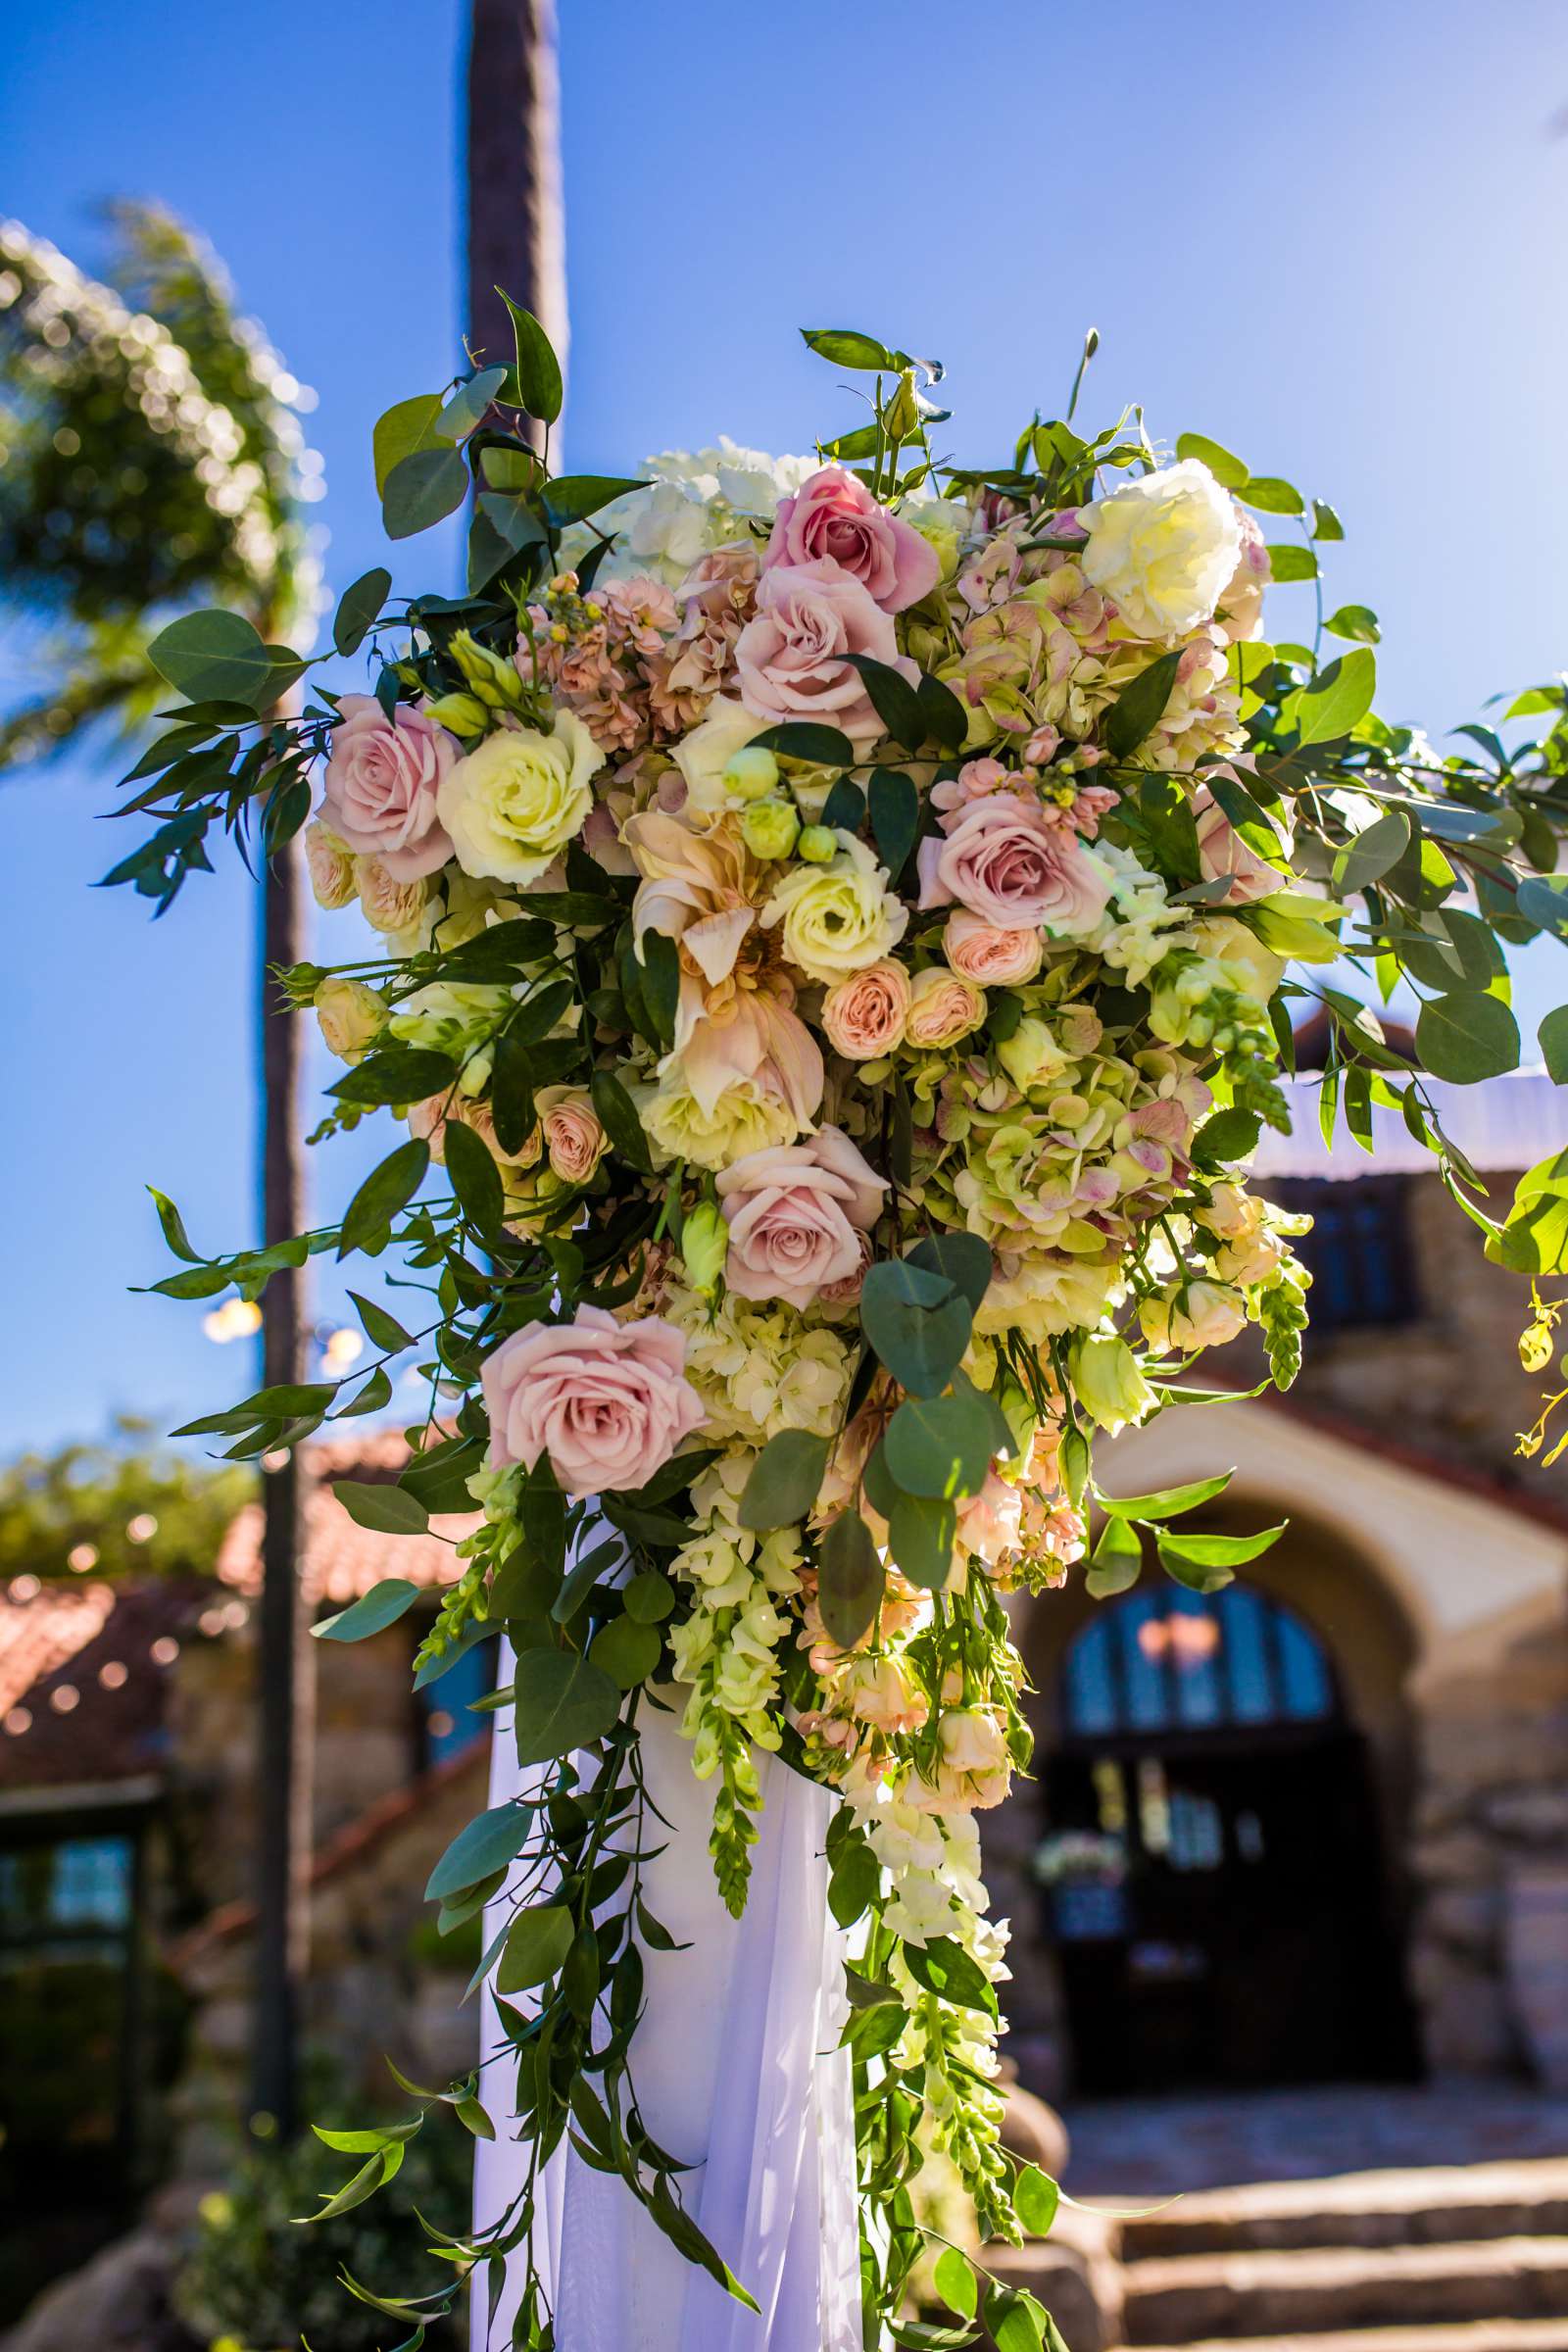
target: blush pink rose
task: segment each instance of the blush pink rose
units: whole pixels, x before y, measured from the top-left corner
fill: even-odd
[[[344,695],[340,703],[342,722],[333,730],[319,815],[331,832],[357,854],[374,857],[395,880],[410,881],[431,874],[453,856],[451,840],[436,818],[436,787],[460,755],[455,737],[411,707],[398,705],[390,721],[371,696]]]
[[[1221,904],[1242,905],[1276,894],[1287,886],[1286,877],[1247,846],[1205,786],[1200,786],[1192,805],[1199,845],[1200,871],[1205,879],[1217,881],[1229,876],[1230,886]],[[1249,779],[1238,775],[1234,766],[1226,762],[1219,771],[1245,786]]]
[[[946,838],[930,837],[919,846],[918,858],[922,911],[956,902],[1001,931],[1042,927],[1055,935],[1071,936],[1094,929],[1108,903],[1110,870],[1087,850],[1069,826],[1050,818],[1038,803],[1013,794],[992,794],[967,806],[951,820]]]
[[[579,1090],[558,1087],[543,1089],[535,1099],[551,1169],[564,1183],[581,1186],[591,1180],[609,1145],[608,1136],[592,1105],[591,1098]]]
[[[842,1131],[829,1128],[798,1146],[770,1148],[745,1155],[717,1178],[717,1189],[730,1232],[725,1277],[728,1288],[745,1298],[782,1300],[804,1311],[821,1292],[856,1279],[863,1267],[861,1233],[875,1220],[886,1187]]]
[[[984,987],[1019,985],[1032,980],[1040,970],[1044,951],[1041,936],[1034,928],[999,928],[961,906],[949,916],[943,935],[943,949],[952,971]]]
[[[780,564],[763,572],[759,585],[757,612],[736,641],[735,660],[740,697],[748,711],[769,723],[814,719],[837,727],[857,741],[870,742],[885,731],[857,671],[842,657],[863,654],[897,669],[912,685],[919,678],[916,664],[899,654],[892,620],[857,578],[829,560],[800,564]]]
[[[796,495],[781,500],[764,560],[764,568],[805,565],[827,560],[860,582],[884,612],[895,613],[921,600],[937,583],[942,568],[936,552],[917,530],[879,504],[853,474],[839,466],[826,466],[810,477]]]
[[[904,1038],[911,995],[908,977],[903,965],[886,958],[857,972],[831,989],[821,1005],[821,1027],[834,1051],[850,1060],[871,1060],[892,1053]]]
[[[518,1462],[531,1469],[546,1453],[564,1492],[581,1495],[641,1488],[705,1418],[702,1400],[684,1374],[685,1339],[674,1327],[656,1317],[620,1325],[607,1310],[584,1305],[571,1326],[532,1328],[513,1334],[485,1362],[480,1379],[491,1424],[490,1465],[497,1470]]]

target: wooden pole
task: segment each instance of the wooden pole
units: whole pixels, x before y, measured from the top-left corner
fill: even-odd
[[[285,2140],[298,2131],[298,2044],[308,1965],[314,1728],[314,1658],[304,1598],[306,1473],[296,1451],[263,1474],[263,1584],[257,1644],[258,1711],[257,1921],[251,2114],[254,2128]],[[261,1209],[264,1242],[270,1246],[304,1230],[305,1204],[299,1120],[303,1024],[271,977],[271,968],[301,961],[304,949],[303,857],[296,836],[263,869],[260,911],[259,1054],[262,1106]],[[273,1275],[263,1296],[263,1379],[266,1386],[296,1384],[307,1376],[306,1270],[285,1268]]]
[[[568,346],[556,0],[472,0],[467,76],[466,227],[467,290],[466,328],[471,346],[490,362],[510,361],[514,347],[510,319],[494,289],[499,286],[539,319],[564,368]]]

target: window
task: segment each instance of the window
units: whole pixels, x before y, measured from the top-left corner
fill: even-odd
[[[118,1934],[128,1926],[132,1910],[133,1847],[128,1838],[78,1838],[0,1853],[0,1942],[22,1942],[62,1935]]]
[[[1206,1597],[1183,1589],[1136,1591],[1099,1612],[1068,1648],[1064,1671],[1065,1723],[1070,1737],[1094,1739],[1322,1722],[1337,1713],[1336,1693],[1327,1658],[1315,1636],[1287,1607],[1239,1583]]]
[[[1314,1229],[1294,1245],[1314,1278],[1308,1305],[1317,1330],[1387,1327],[1412,1321],[1420,1309],[1406,1224],[1406,1179],[1396,1177],[1326,1182],[1284,1182],[1269,1188],[1282,1206],[1313,1215]]]

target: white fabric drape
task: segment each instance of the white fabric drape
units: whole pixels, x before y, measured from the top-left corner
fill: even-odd
[[[591,2171],[564,2142],[542,2180],[534,2256],[551,2295],[561,2352],[861,2352],[851,2069],[837,2045],[842,2020],[842,1937],[827,1910],[823,1846],[832,1799],[771,1759],[762,1759],[763,1805],[748,1907],[737,1923],[718,1901],[707,1842],[712,1791],[693,1777],[690,1748],[667,1714],[644,1708],[640,1720],[646,1785],[668,1830],[650,1815],[644,1844],[665,1843],[644,1874],[648,1907],[686,1950],[645,1953],[648,2010],[631,2048],[632,2081],[649,2132],[672,2154],[695,2167],[679,2180],[688,2209],[760,2307],[754,2315],[677,2253],[617,2179]],[[523,2151],[513,2135],[513,2058],[506,2050],[485,2063],[480,2094],[497,2126],[497,2141],[477,2145],[474,2218],[481,2229],[504,2212],[523,2178]],[[482,2276],[476,2278],[472,2352],[501,2352],[509,2341],[516,2289],[508,2291],[487,2333]],[[508,1717],[498,1717],[490,1801],[498,1804],[522,1789]],[[486,2003],[485,2047],[498,2037]]]

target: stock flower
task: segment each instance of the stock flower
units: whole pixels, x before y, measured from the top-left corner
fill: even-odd
[[[780,501],[763,566],[804,565],[825,559],[858,581],[884,612],[897,613],[925,596],[937,583],[941,567],[937,553],[915,529],[879,504],[852,472],[833,465],[812,475],[794,496]]]
[[[984,991],[973,982],[940,966],[931,966],[917,975],[913,983],[910,1005],[906,1026],[906,1041],[911,1048],[940,1051],[954,1045],[980,1027],[986,1019],[987,1002]]]
[[[1242,535],[1236,508],[1208,468],[1194,458],[1138,478],[1079,511],[1078,521],[1089,536],[1079,560],[1085,578],[1114,602],[1122,625],[1142,639],[1175,638],[1210,619],[1242,555]]]
[[[796,564],[781,564],[764,572],[758,587],[758,612],[737,640],[735,656],[741,700],[765,724],[804,719],[821,720],[861,743],[869,743],[885,731],[857,669],[843,660],[846,655],[866,655],[895,668],[913,685],[918,666],[899,653],[892,619],[858,580],[827,560]]]
[[[963,906],[950,913],[943,934],[943,950],[952,971],[984,987],[1004,987],[1025,984],[1038,974],[1043,960],[1044,944],[1040,933],[1032,927],[1000,928]]]
[[[952,820],[947,836],[930,836],[917,851],[922,910],[956,902],[999,931],[1043,927],[1054,935],[1071,936],[1092,930],[1103,913],[1112,878],[1103,860],[1086,848],[1069,826],[1049,816],[1038,802],[1013,793],[994,793],[966,805]]]
[[[390,720],[373,696],[344,695],[340,702],[341,721],[332,731],[330,754],[324,775],[320,819],[333,835],[361,856],[374,857],[397,881],[408,882],[434,872],[452,857],[452,845],[439,814],[439,787],[459,755],[456,738],[414,708],[398,704]]]
[[[906,907],[887,888],[887,873],[878,863],[873,850],[848,830],[838,831],[839,853],[827,865],[798,865],[776,883],[760,919],[766,929],[778,925],[784,955],[808,978],[828,986],[885,957],[903,937],[908,918]]]
[[[483,1364],[481,1382],[491,1428],[489,1462],[497,1470],[517,1462],[530,1469],[546,1454],[564,1490],[572,1495],[640,1488],[670,1457],[704,1418],[702,1400],[684,1376],[685,1343],[680,1333],[657,1317],[619,1325],[609,1311],[584,1305],[570,1326],[527,1328],[512,1335]]]
[[[910,982],[903,964],[885,958],[839,982],[825,997],[820,1015],[822,1029],[834,1051],[849,1059],[862,1061],[884,1057],[902,1042],[911,998]]]
[[[858,1231],[875,1221],[886,1187],[846,1136],[836,1129],[822,1129],[805,1145],[760,1151],[733,1162],[717,1179],[717,1191],[730,1231],[725,1275],[728,1288],[746,1298],[764,1300],[778,1298],[804,1311],[824,1289],[851,1281],[863,1265]]]
[[[591,778],[605,765],[605,756],[580,718],[564,707],[557,711],[551,736],[530,728],[503,728],[488,736],[450,769],[441,782],[436,803],[460,865],[470,875],[525,884],[538,878],[582,826],[592,804]]]

